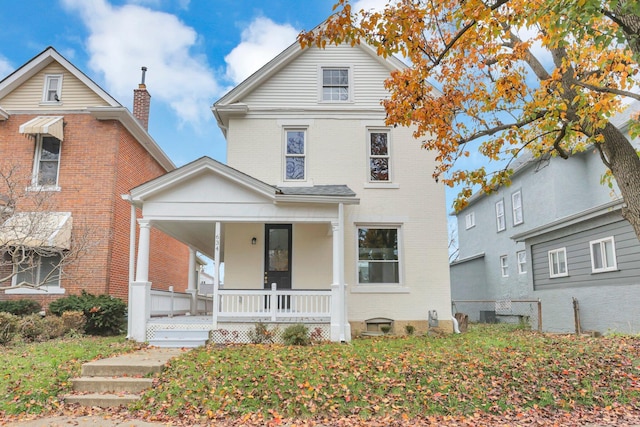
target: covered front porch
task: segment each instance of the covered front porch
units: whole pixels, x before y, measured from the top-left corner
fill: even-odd
[[[316,338],[342,342],[350,339],[350,330],[346,312],[346,285],[344,279],[344,206],[358,202],[353,192],[344,186],[326,186],[282,188],[271,186],[209,158],[205,157],[135,188],[126,197],[132,205],[131,236],[139,226],[138,242],[131,241],[130,281],[128,334],[130,338],[139,341],[151,341],[162,331],[210,331],[210,337],[217,342],[249,342],[249,331],[254,330],[257,322],[268,324],[277,333],[291,324],[305,323]],[[154,289],[149,277],[152,227],[188,245],[190,251],[189,276],[186,292],[161,291]],[[212,294],[198,294],[196,274],[196,255],[198,251],[214,260],[214,282]],[[225,265],[225,284],[221,287],[219,269],[223,261]],[[136,218],[136,208],[142,209],[142,218]]]

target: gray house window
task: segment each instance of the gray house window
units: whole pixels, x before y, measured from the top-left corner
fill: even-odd
[[[475,214],[473,211],[465,216],[465,229],[469,229],[475,226]]]
[[[617,270],[617,265],[615,251],[615,246],[614,237],[608,237],[602,239],[591,241],[590,246],[592,269],[592,273],[597,273]]]
[[[495,204],[496,214],[497,230],[498,232],[502,231],[506,229],[505,215],[504,206],[504,200],[500,200]]]
[[[504,255],[500,257],[500,262],[501,276],[503,277],[507,277],[509,276],[508,269],[508,259],[506,255]]]
[[[550,278],[555,278],[568,276],[568,270],[566,258],[566,248],[559,248],[559,249],[548,251],[549,264],[549,268]]]
[[[523,215],[522,198],[521,191],[518,191],[512,194],[512,204],[513,222],[513,226],[521,224],[525,221],[523,219]]]
[[[527,272],[526,267],[526,252],[524,251],[519,251],[515,254],[517,255],[518,271],[519,274],[524,274]]]

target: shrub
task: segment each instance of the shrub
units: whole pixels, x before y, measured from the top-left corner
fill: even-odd
[[[18,332],[22,339],[27,342],[31,342],[42,341],[48,339],[44,318],[38,314],[33,314],[31,315],[22,317],[18,322]]]
[[[276,330],[269,330],[268,326],[261,322],[258,322],[253,329],[248,332],[248,336],[251,343],[255,344],[259,344],[272,343],[275,335]]]
[[[415,331],[415,327],[412,325],[409,324],[405,325],[405,331],[407,335],[413,335]]]
[[[62,318],[54,315],[50,316],[43,317],[44,325],[44,331],[42,339],[51,339],[60,337],[64,335],[67,331],[64,322]]]
[[[75,295],[59,299],[51,303],[49,307],[51,312],[60,316],[65,312],[70,311],[82,311],[86,319],[85,333],[92,335],[116,335],[122,333],[126,320],[126,304],[120,299],[105,295],[96,296],[83,291],[81,295]]]
[[[283,340],[286,345],[293,345],[306,346],[311,344],[311,340],[309,336],[309,330],[305,325],[301,324],[297,324],[289,326],[285,329],[282,336]]]
[[[82,311],[76,310],[78,311],[66,311],[62,313],[60,317],[64,325],[65,333],[77,333],[81,334],[84,333],[85,326],[87,321]]]
[[[27,299],[21,299],[17,300],[0,301],[0,312],[5,312],[13,314],[17,316],[24,316],[40,312],[42,310],[42,306],[36,301]]]
[[[389,325],[382,325],[381,324],[380,329],[384,334],[388,334],[391,330],[391,326]]]
[[[5,345],[9,343],[13,338],[15,334],[17,329],[17,325],[18,317],[12,314],[4,312],[0,312],[0,345]]]

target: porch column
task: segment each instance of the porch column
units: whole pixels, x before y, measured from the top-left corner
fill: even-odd
[[[135,281],[130,283],[131,293],[131,304],[132,310],[128,313],[131,320],[131,329],[130,338],[136,341],[141,342],[146,341],[146,325],[147,321],[150,317],[150,294],[151,284],[148,280],[149,266],[150,238],[150,221],[145,219],[139,219],[138,221],[140,228],[137,261],[137,265]]]
[[[216,222],[215,227],[215,235],[214,258],[214,281],[213,290],[212,307],[213,329],[217,329],[219,302],[219,288],[220,280],[219,282],[220,270],[219,271],[220,263],[220,246],[221,240],[220,236],[221,232],[221,226],[220,222]]]
[[[193,248],[189,248],[189,265],[187,290],[186,291],[191,297],[190,312],[193,316],[197,314],[197,297],[196,274],[196,252]]]
[[[350,329],[346,325],[346,289],[344,277],[344,211],[343,204],[339,204],[338,215],[338,221],[332,221],[333,253],[333,282],[331,286],[332,293],[331,312],[331,340],[335,342],[344,342],[350,340]]]
[[[128,280],[129,284],[135,281],[135,255],[136,245],[135,241],[136,233],[136,208],[131,201],[131,197],[128,195],[122,195],[123,199],[131,203],[130,212],[129,254],[129,275]],[[128,286],[128,293],[127,301],[128,305],[128,312],[132,313],[132,305],[131,286]],[[131,316],[127,316],[127,339],[131,339]]]

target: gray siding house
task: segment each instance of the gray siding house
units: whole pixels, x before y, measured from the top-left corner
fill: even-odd
[[[515,168],[511,186],[502,188],[491,194],[475,194],[466,208],[457,213],[459,256],[450,266],[453,301],[468,300],[540,300],[542,304],[542,329],[551,332],[574,332],[575,328],[573,299],[579,302],[579,317],[582,329],[601,332],[640,333],[640,244],[632,228],[621,216],[622,201],[615,185],[611,188],[600,183],[605,169],[596,150],[588,150],[567,160],[559,158],[537,159],[525,156]],[[640,103],[636,103],[614,119],[616,125],[627,132],[631,114],[640,109]],[[481,311],[488,308],[479,304],[458,304],[455,308],[466,312],[472,321],[480,320]]]

